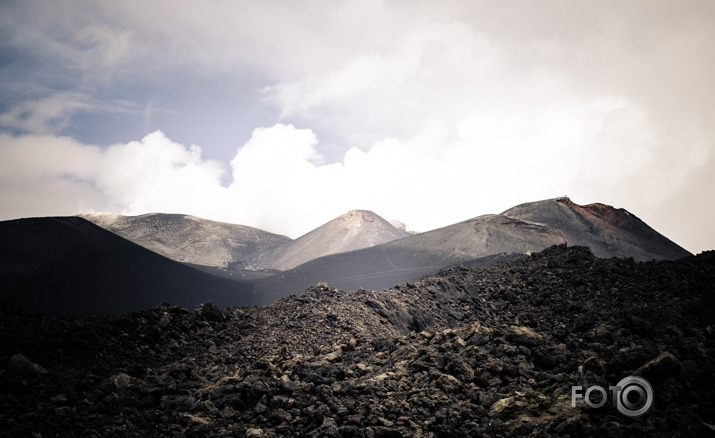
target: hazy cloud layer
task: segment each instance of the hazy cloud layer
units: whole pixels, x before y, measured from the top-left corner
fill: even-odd
[[[1,201],[3,218],[47,214],[72,214],[88,210],[136,214],[152,211],[180,212],[257,226],[295,237],[352,208],[366,208],[422,231],[482,214],[497,212],[522,202],[568,194],[577,202],[603,202],[626,208],[693,252],[715,247],[715,234],[711,232],[715,111],[714,4],[708,1],[578,2],[419,2],[348,1],[272,2],[62,2],[25,1],[0,5],[0,33],[3,37],[0,75],[5,103],[0,106]],[[99,116],[152,132],[139,141],[100,141],[101,148],[81,139],[93,119]],[[124,138],[110,127],[106,138]],[[239,136],[231,125],[249,127]],[[226,123],[212,124],[206,114]],[[235,110],[235,123],[224,116]]]

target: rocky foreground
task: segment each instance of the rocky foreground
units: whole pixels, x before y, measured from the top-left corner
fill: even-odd
[[[675,261],[637,263],[629,259],[597,259],[585,248],[556,246],[524,259],[487,269],[459,266],[387,291],[340,291],[323,284],[266,306],[218,309],[208,302],[192,311],[167,305],[141,312],[81,319],[53,319],[24,313],[4,305],[0,309],[0,428],[5,436],[215,436],[219,437],[326,436],[330,437],[579,436],[715,436],[715,345],[715,253],[709,252]],[[643,376],[652,384],[654,397],[650,411],[639,417],[622,416],[609,400],[602,408],[590,408],[582,399],[572,408],[572,385],[609,387],[629,375]]]

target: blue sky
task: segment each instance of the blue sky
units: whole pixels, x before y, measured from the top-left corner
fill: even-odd
[[[518,203],[568,195],[577,203],[602,202],[627,209],[692,252],[715,248],[713,218],[715,96],[714,3],[707,1],[540,1],[220,1],[3,1],[0,13],[0,219],[100,211],[126,214],[177,212],[254,226],[295,237],[353,208],[370,209],[388,219],[399,219],[415,230],[428,230],[482,214],[500,212]]]

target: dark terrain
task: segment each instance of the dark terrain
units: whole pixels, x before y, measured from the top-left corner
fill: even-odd
[[[0,428],[6,436],[194,436],[465,437],[470,436],[673,437],[714,436],[715,406],[715,255],[712,251],[672,261],[636,262],[632,259],[597,259],[586,248],[558,245],[522,259],[488,268],[457,266],[390,290],[344,292],[323,284],[263,307],[218,308],[206,303],[193,310],[166,305],[139,312],[92,318],[47,318],[4,306],[0,307]],[[589,408],[582,400],[571,408],[571,385],[613,385],[632,373],[648,379],[655,393],[651,410],[639,417],[624,417],[609,402],[600,409]]]
[[[56,316],[79,316],[104,314],[151,308],[162,302],[167,301],[191,308],[209,299],[221,306],[254,303],[252,285],[210,275],[164,257],[78,217],[50,217],[0,221],[0,299],[30,310]]]

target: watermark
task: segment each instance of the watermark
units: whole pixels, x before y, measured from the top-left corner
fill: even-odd
[[[626,416],[635,417],[642,415],[650,408],[653,402],[653,391],[651,385],[643,378],[636,376],[630,376],[623,378],[616,386],[609,386],[612,396],[612,405],[615,406],[620,413]],[[594,408],[600,408],[604,406],[607,400],[607,392],[602,386],[589,386],[585,393],[583,386],[572,386],[572,407],[576,407],[576,400],[580,398],[584,399],[589,407]],[[594,392],[600,394],[600,401],[594,402],[591,397]]]

